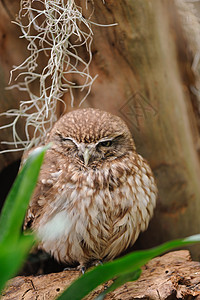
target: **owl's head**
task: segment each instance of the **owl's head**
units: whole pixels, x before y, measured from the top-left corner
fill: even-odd
[[[135,151],[135,146],[130,131],[122,119],[109,113],[98,109],[87,108],[85,109],[79,109],[66,114],[58,120],[49,135],[47,142],[53,141],[54,145],[54,149],[63,155],[65,155],[78,163],[87,167],[93,167],[104,161],[113,160],[127,154],[129,151]]]

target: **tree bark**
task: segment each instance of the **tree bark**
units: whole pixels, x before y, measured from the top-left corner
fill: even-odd
[[[138,247],[142,248],[156,245],[167,240],[199,233],[200,225],[200,199],[199,132],[199,113],[195,96],[190,91],[190,87],[195,84],[195,77],[191,69],[193,54],[191,50],[193,46],[190,42],[184,31],[180,15],[174,1],[147,0],[149,1],[115,0],[103,1],[95,0],[92,21],[101,24],[107,24],[118,23],[118,26],[106,27],[93,26],[94,35],[93,52],[93,58],[91,66],[91,74],[99,74],[93,86],[92,91],[82,107],[92,106],[109,111],[124,118],[131,130],[138,150],[149,162],[155,175],[159,191],[159,197],[154,217],[148,229],[139,239]],[[1,46],[1,66],[3,77],[0,87],[1,91],[0,100],[2,111],[18,106],[20,97],[19,92],[4,91],[4,87],[7,85],[9,72],[13,64],[18,65],[26,56],[26,43],[18,38],[19,32],[15,25],[10,25],[10,18],[17,13],[19,1],[7,0],[6,5],[7,9],[0,3],[1,13],[0,30],[2,35]],[[0,170],[18,157],[19,153],[9,154],[0,157]],[[193,255],[198,258],[200,247],[196,246],[192,248]],[[77,1],[83,9],[83,14],[87,16],[85,4],[81,0]],[[80,95],[76,94],[75,109],[80,101]],[[1,133],[1,140],[8,134],[8,130]],[[68,94],[64,98],[70,111]]]
[[[25,42],[19,39],[20,31],[11,22],[11,20],[14,20],[15,16],[19,7],[19,1],[1,1],[0,4],[0,69],[0,114],[10,109],[14,108],[18,108],[20,99],[18,96],[20,96],[19,92],[6,90],[9,80],[10,72],[13,66],[21,62],[26,54]],[[12,152],[10,153],[0,155],[0,171],[10,164],[15,161],[21,157],[21,152]],[[3,129],[5,130],[0,130],[0,142],[5,141],[12,141],[12,130],[8,129]],[[0,126],[7,125],[9,121],[6,117],[2,116],[0,118]],[[8,149],[8,147],[0,143],[0,150]],[[20,131],[23,132],[23,126],[21,121],[21,126]]]

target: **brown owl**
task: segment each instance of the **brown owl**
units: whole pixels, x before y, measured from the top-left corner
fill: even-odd
[[[52,141],[53,145],[47,152],[41,170],[38,182],[27,213],[24,228],[31,227],[36,233],[40,241],[39,247],[51,254],[59,261],[69,264],[77,262],[83,267],[95,261],[106,261],[111,260],[129,247],[133,245],[140,232],[146,229],[152,216],[156,202],[157,190],[152,172],[147,162],[137,153],[130,131],[122,119],[109,113],[97,109],[87,108],[69,112],[59,119],[46,139],[45,145]]]

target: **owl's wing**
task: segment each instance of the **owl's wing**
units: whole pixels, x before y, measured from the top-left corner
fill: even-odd
[[[34,219],[35,214],[33,209],[35,201],[34,202],[35,196],[35,192],[34,195],[29,203],[28,209],[26,213],[24,221],[23,228],[25,230],[29,228],[31,228],[32,223]],[[29,151],[24,151],[23,156],[22,154],[21,162],[19,170],[19,172],[25,163],[28,157],[31,153],[33,151],[38,147],[34,147]],[[37,190],[37,185],[36,188]]]
[[[50,174],[46,172],[45,173],[46,166],[44,165],[41,170],[39,178],[33,195],[30,201],[24,222],[24,230],[32,227],[33,225],[39,217],[47,203],[47,200],[52,191],[53,186],[53,182],[50,178]]]
[[[25,230],[31,228],[38,214],[39,204],[38,206],[37,195],[39,193],[34,193],[34,195],[31,200],[29,204],[28,210],[27,210],[24,222],[23,229]],[[37,186],[36,189],[37,191]]]
[[[59,162],[56,157],[55,152],[51,151],[51,149],[49,149],[46,153],[40,172],[37,184],[35,190],[31,199],[29,205],[25,218],[24,223],[24,227],[23,225],[24,230],[33,227],[34,224],[43,212],[43,211],[48,204],[54,199],[56,192],[54,189],[55,184],[58,180],[61,171],[59,168]],[[28,155],[26,153],[25,160]]]

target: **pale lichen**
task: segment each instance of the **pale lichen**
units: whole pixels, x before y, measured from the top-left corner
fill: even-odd
[[[80,104],[84,101],[90,92],[92,84],[96,77],[90,76],[89,67],[92,58],[91,45],[93,38],[92,24],[90,20],[83,17],[81,7],[77,6],[74,0],[21,0],[19,15],[15,23],[20,27],[23,35],[20,38],[26,39],[28,43],[27,48],[30,54],[20,66],[15,66],[11,73],[10,83],[13,79],[17,82],[8,88],[17,88],[18,90],[27,92],[29,98],[25,101],[21,101],[19,109],[12,109],[2,114],[15,119],[10,124],[3,126],[0,129],[11,127],[13,134],[13,141],[4,143],[15,147],[16,149],[1,151],[3,152],[28,149],[40,142],[51,128],[57,119],[56,111],[58,106],[59,101],[63,102],[62,98],[65,93],[69,93],[71,100],[71,107],[74,103],[74,98],[73,89],[79,89],[83,96]],[[25,140],[22,140],[16,129],[16,125],[20,118],[25,118]],[[41,71],[40,69],[40,60],[41,55],[45,55],[47,62]],[[33,92],[33,85],[38,84],[38,93]],[[88,54],[82,57],[80,53],[84,53]],[[72,79],[78,76],[79,80]],[[14,76],[18,71],[18,75],[14,78]]]

